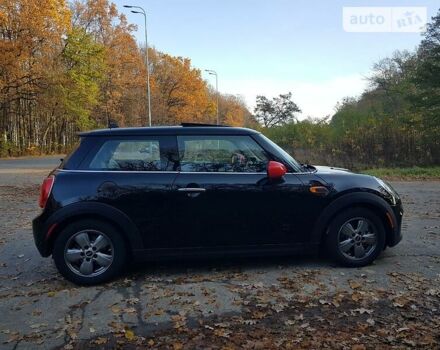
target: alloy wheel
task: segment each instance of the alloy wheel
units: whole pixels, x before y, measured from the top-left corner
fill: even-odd
[[[347,258],[354,260],[359,260],[364,259],[372,254],[377,246],[378,238],[377,230],[371,221],[363,217],[358,217],[354,218],[351,218],[342,225],[338,233],[338,247],[341,253]]]
[[[101,232],[94,230],[84,230],[76,233],[70,237],[66,244],[64,254],[64,258],[67,265],[72,272],[83,277],[92,277],[100,275],[103,273],[109,268],[113,261],[114,253],[113,245],[108,236]]]

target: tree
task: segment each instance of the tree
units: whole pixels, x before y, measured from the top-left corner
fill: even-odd
[[[70,12],[66,2],[62,0],[50,0],[41,2],[37,0],[2,0],[0,4],[0,117],[1,145],[10,155],[12,150],[22,153],[41,141],[41,135],[53,110],[52,106],[42,103],[42,97],[54,84],[52,72],[57,69],[59,55],[63,42],[63,37],[70,29]],[[10,148],[11,143],[14,147]]]
[[[419,60],[416,72],[413,79],[419,90],[415,102],[417,106],[422,108],[424,112],[430,116],[433,125],[440,125],[440,9],[436,16],[432,17],[432,22],[427,25],[427,29],[424,34],[424,38],[419,47],[417,54]]]
[[[106,73],[105,60],[105,50],[104,46],[94,41],[91,35],[87,33],[83,28],[74,27],[67,37],[62,54],[63,69],[64,73],[61,77],[65,78],[61,81],[60,91],[62,95],[61,101],[65,110],[66,116],[77,124],[80,130],[91,128],[96,125],[94,121],[90,119],[91,114],[93,110],[99,102],[100,84]]]
[[[293,102],[292,97],[292,93],[290,92],[286,94],[281,94],[271,100],[268,99],[264,96],[257,96],[256,101],[256,106],[254,111],[256,119],[266,128],[281,125],[287,124],[296,121],[295,113],[301,112],[298,106]]]
[[[209,100],[208,90],[206,82],[202,79],[200,70],[192,67],[190,59],[181,57],[177,57],[151,49],[150,53],[152,101],[152,110],[156,120],[152,121],[156,124],[171,124],[180,123],[186,121],[201,122],[206,121],[207,116],[212,115],[214,108],[214,102]]]
[[[99,102],[94,112],[96,122],[102,125],[107,125],[109,120],[115,120],[121,125],[140,125],[141,121],[145,125],[145,107],[144,98],[138,98],[139,94],[146,91],[146,68],[142,57],[142,53],[132,34],[136,27],[127,23],[126,17],[118,12],[116,5],[106,0],[92,0],[80,1],[76,0],[72,6],[72,24],[81,28],[93,37],[95,42],[105,47],[105,59],[106,73],[100,84],[100,93]],[[126,114],[127,110],[131,112]]]
[[[252,115],[247,108],[245,103],[240,96],[225,94],[220,94],[219,99],[219,114],[220,124],[223,124],[233,126],[251,126],[254,120]],[[215,102],[216,96],[216,90],[210,89],[211,100]],[[214,108],[213,113],[212,122],[216,122],[216,111]]]

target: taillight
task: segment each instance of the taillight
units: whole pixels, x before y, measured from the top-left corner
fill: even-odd
[[[44,179],[44,180],[41,186],[40,192],[39,203],[40,208],[44,208],[50,195],[55,179],[56,178],[52,175]]]

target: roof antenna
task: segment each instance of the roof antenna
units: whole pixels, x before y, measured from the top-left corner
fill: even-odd
[[[119,128],[119,126],[117,122],[118,121],[112,120],[114,119],[109,119],[108,124],[108,128],[110,129],[115,128]]]

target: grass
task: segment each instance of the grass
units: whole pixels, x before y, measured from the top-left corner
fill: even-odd
[[[363,173],[375,176],[386,179],[395,180],[424,180],[428,179],[435,180],[440,180],[440,166],[424,167],[420,167],[414,166],[416,167],[392,168],[379,168],[369,169],[361,171]]]

